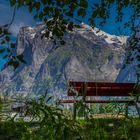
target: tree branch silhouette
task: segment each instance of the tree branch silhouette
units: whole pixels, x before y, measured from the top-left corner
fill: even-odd
[[[7,24],[0,26],[0,28],[4,28],[8,30],[9,30],[10,26],[13,24],[16,12],[16,7],[15,5],[12,16],[11,21]],[[6,34],[4,33],[0,35],[0,39],[1,38]]]

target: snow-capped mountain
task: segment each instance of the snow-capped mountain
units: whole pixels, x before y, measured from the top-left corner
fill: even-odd
[[[116,79],[119,73],[123,63],[125,52],[124,45],[127,37],[122,37],[110,35],[102,31],[98,31],[97,27],[94,30],[90,27],[88,25],[82,24],[80,29],[76,29],[72,32],[66,33],[64,37],[66,44],[62,45],[55,44],[50,40],[46,38],[41,39],[42,34],[44,30],[44,25],[39,25],[33,28],[29,27],[22,27],[19,32],[17,42],[17,54],[24,53],[24,58],[27,64],[22,64],[19,68],[14,71],[11,67],[7,66],[1,71],[0,76],[0,88],[1,92],[9,94],[20,93],[31,93],[40,94],[44,93],[47,88],[56,89],[60,89],[64,88],[65,82],[69,80],[84,81],[97,81],[114,82]]]
[[[124,82],[129,83],[134,82],[135,84],[138,80],[138,74],[140,74],[140,68],[139,70],[138,66],[140,63],[140,62],[137,58],[138,55],[140,55],[139,53],[140,53],[138,50],[140,49],[140,22],[139,25],[137,27],[137,31],[135,35],[135,37],[130,37],[127,39],[126,46],[126,53],[124,61],[124,63],[126,66],[122,69],[121,70],[116,80],[116,82]],[[129,62],[131,63],[129,64],[128,65],[126,61],[125,61],[127,58],[130,53],[132,57],[133,55],[133,60]],[[130,43],[134,41],[132,40],[137,40],[136,46],[134,46],[138,49],[133,49],[133,48],[131,44],[133,43]]]

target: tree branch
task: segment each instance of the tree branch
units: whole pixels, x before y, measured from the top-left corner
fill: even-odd
[[[15,5],[13,12],[11,21],[7,24],[1,26],[1,28],[3,28],[9,30],[10,27],[14,21],[15,16],[16,12],[16,7]],[[0,36],[1,39],[5,34],[6,33],[2,33]]]

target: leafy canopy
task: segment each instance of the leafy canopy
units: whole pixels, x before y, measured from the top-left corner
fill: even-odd
[[[130,27],[133,32],[135,33],[136,29],[134,22],[140,17],[140,1],[138,0],[101,0],[97,3],[95,3],[91,4],[90,0],[8,0],[10,1],[10,5],[16,8],[27,7],[29,11],[29,12],[33,14],[35,19],[42,21],[45,25],[45,31],[41,38],[46,37],[52,39],[54,43],[56,43],[56,39],[61,43],[59,44],[63,45],[66,43],[63,39],[65,32],[69,32],[73,31],[74,28],[79,28],[81,23],[83,22],[84,18],[88,19],[89,24],[94,28],[97,24],[95,22],[97,18],[101,19],[100,25],[103,25],[110,17],[110,7],[115,4],[116,6],[116,22],[121,22],[124,14],[123,11],[125,8],[130,7],[132,8],[134,12],[131,16],[130,21],[124,24],[125,27]],[[1,27],[0,28],[0,42],[3,46],[3,44],[8,44],[8,47],[4,47],[4,49],[0,49],[0,53],[4,53],[5,51],[9,52],[4,56],[4,60],[7,57],[9,61],[8,64],[14,66],[14,68],[18,68],[19,64],[24,62],[23,55],[17,56],[13,54],[13,50],[15,49],[15,44],[11,42],[11,37],[10,39],[11,34],[9,32],[9,27],[12,23],[13,21],[9,24],[7,24]],[[14,13],[13,16],[14,18]]]

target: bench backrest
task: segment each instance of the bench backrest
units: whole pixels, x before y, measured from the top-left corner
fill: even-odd
[[[135,85],[135,83],[105,83],[89,82],[83,82],[69,81],[69,87],[70,87],[68,91],[68,96],[77,96],[75,95],[82,96],[132,96],[132,94],[136,94]]]

